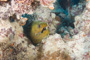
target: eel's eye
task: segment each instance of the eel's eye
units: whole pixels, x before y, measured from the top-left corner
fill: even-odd
[[[40,28],[40,25],[37,26]]]

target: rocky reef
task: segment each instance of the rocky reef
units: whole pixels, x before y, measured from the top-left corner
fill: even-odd
[[[0,0],[0,60],[90,60],[90,24],[90,5],[90,1],[88,0],[66,0],[68,1],[62,0],[19,0]],[[26,34],[29,34],[25,29],[27,30],[30,25],[31,25],[32,21],[38,21],[47,23],[49,31],[50,32],[48,36],[43,39],[42,40],[41,42],[36,45],[32,44],[32,41],[28,38]],[[62,3],[66,2],[65,3],[65,4]],[[40,25],[37,26],[40,27]]]

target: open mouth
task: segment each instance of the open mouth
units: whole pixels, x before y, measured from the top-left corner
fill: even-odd
[[[41,32],[42,33],[48,28],[46,27],[44,27]]]
[[[38,35],[44,32],[47,28],[48,27],[44,27],[41,32],[40,32],[34,35]]]

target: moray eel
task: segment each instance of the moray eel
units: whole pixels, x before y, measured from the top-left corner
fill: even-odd
[[[36,45],[42,41],[42,39],[43,39],[49,35],[49,32],[47,23],[38,21],[33,21],[31,25],[30,31],[29,34],[30,39],[34,45]]]

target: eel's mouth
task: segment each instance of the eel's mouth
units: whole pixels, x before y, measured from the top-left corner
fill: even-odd
[[[46,27],[44,27],[41,32],[42,33],[48,28]]]
[[[41,30],[42,31],[34,35],[38,35],[42,33],[46,30],[47,30],[47,27],[45,27]]]

